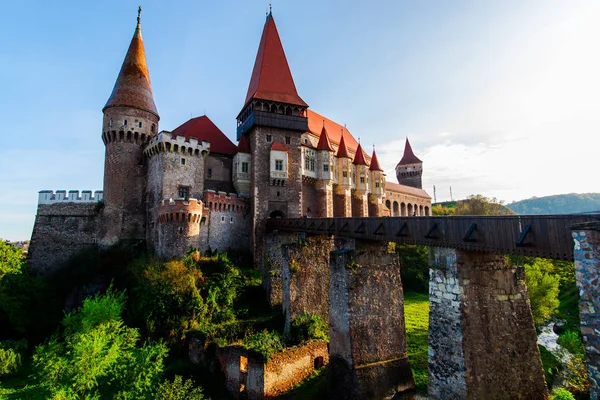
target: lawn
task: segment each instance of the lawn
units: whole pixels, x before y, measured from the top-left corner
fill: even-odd
[[[429,301],[428,294],[405,292],[405,318],[407,337],[407,350],[409,361],[411,365],[417,390],[420,393],[427,394],[428,372],[428,333]]]

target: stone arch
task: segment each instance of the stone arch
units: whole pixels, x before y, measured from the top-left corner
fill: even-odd
[[[406,205],[403,201],[401,204],[401,216],[407,216]]]
[[[413,205],[409,203],[407,207],[407,215],[409,216],[413,216]]]
[[[269,218],[279,218],[277,219],[285,218],[285,214],[282,211],[278,210],[274,210],[269,216]]]
[[[425,216],[430,216],[430,211],[428,206],[425,206],[424,210],[425,212]]]
[[[386,200],[385,204],[387,208],[391,211],[391,204],[390,200]]]
[[[394,201],[393,206],[393,216],[398,216],[399,214],[398,215],[399,210],[398,206],[398,202]]]
[[[422,216],[424,215],[424,208],[421,204],[419,207],[419,215]]]

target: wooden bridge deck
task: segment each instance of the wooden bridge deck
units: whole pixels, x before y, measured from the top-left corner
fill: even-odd
[[[491,216],[446,216],[424,217],[379,217],[357,218],[315,218],[271,219],[267,221],[267,229],[275,230],[331,235],[360,239],[388,241],[437,247],[444,247],[475,251],[515,254],[556,259],[573,260],[573,241],[571,235],[571,227],[584,223],[600,221],[600,212],[587,214]]]

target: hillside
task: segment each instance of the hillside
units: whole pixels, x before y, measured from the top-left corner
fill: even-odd
[[[600,211],[600,193],[591,193],[579,194],[571,193],[567,194],[541,197],[535,197],[507,204],[507,207],[518,214],[561,214],[578,213],[596,211]]]

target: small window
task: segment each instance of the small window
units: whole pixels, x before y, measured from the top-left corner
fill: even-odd
[[[207,177],[210,178],[212,177],[212,170],[213,169],[209,168],[207,170]]]
[[[360,177],[360,183],[365,183],[365,178],[364,177]]]
[[[346,178],[347,178],[348,174],[347,171],[343,171],[343,177]]]
[[[109,127],[112,127],[113,126],[113,122],[112,117],[109,121]]]
[[[242,162],[242,173],[247,173],[248,171],[249,163],[247,162]]]
[[[278,198],[280,196],[280,192],[278,190],[276,194],[277,196]]]
[[[233,217],[230,217],[230,223],[233,223],[234,219]]]
[[[305,144],[309,144],[307,143],[309,142],[307,138],[305,138],[304,141]]]
[[[142,122],[139,122],[138,127],[141,128],[142,128]]]
[[[283,171],[283,160],[275,160],[275,169],[278,171]]]
[[[271,142],[272,140],[272,136],[270,135],[266,135],[266,140],[267,142]]]
[[[221,218],[221,222],[225,222],[225,216],[222,216]]]
[[[289,137],[285,137],[285,143],[289,145],[291,142],[291,138]]]
[[[323,171],[325,172],[329,172],[329,165],[327,164],[323,164]]]
[[[128,121],[126,120],[124,120],[124,126],[127,126],[128,125]]]
[[[180,186],[178,190],[178,194],[180,198],[188,199],[189,197],[189,188],[187,187]]]
[[[379,188],[379,182],[376,182],[375,185],[376,188]]]
[[[155,128],[155,124],[152,124],[151,127],[151,132],[154,132]]]
[[[185,165],[185,158],[181,158],[181,165]]]

